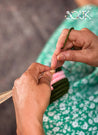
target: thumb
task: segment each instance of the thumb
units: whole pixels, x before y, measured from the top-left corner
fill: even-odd
[[[65,51],[60,53],[57,57],[57,60],[62,61],[74,61],[79,62],[88,63],[89,59],[88,55],[89,57],[89,54],[85,51],[87,50],[83,51],[85,50],[68,50],[70,51]]]
[[[39,84],[45,84],[49,86],[50,88],[50,84],[52,77],[52,73],[49,71],[45,71],[47,72],[44,72],[42,76],[40,78]]]

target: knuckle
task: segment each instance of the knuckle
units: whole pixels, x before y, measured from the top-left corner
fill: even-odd
[[[73,61],[76,60],[75,56],[73,52],[69,52],[67,55],[67,60]]]
[[[38,62],[37,64],[36,62],[32,64],[35,68],[36,67],[38,66]]]
[[[88,31],[90,30],[88,28],[84,28],[81,30]]]
[[[83,27],[82,32],[86,32],[83,34],[88,34],[92,33],[88,28],[84,28]]]
[[[92,37],[93,39],[93,34],[88,28],[84,28],[81,30],[82,34],[87,38],[84,38],[85,42],[88,42],[86,41],[91,42]]]
[[[15,86],[19,83],[20,79],[21,78],[17,78],[14,82],[14,86]]]
[[[35,74],[35,71],[36,73],[38,69],[36,68],[32,68],[34,69],[29,69],[26,74],[26,77],[29,76],[27,77],[34,78]]]
[[[68,29],[63,29],[62,32],[64,34],[68,33]]]
[[[27,71],[23,73],[20,78],[20,82],[25,80],[29,78],[30,77],[30,73]]]
[[[70,60],[73,61],[75,60],[75,57],[72,52],[70,55]]]
[[[32,63],[28,69],[28,70],[32,68],[36,68],[38,65],[39,64],[35,62],[33,63]]]
[[[42,78],[43,79],[49,84],[52,78],[52,76],[50,72],[47,72],[46,74],[45,72]]]
[[[29,73],[28,71],[27,71],[23,73],[21,77],[25,78],[28,77]]]
[[[52,76],[50,72],[47,72],[45,75],[45,77],[49,80],[51,80],[51,76]]]

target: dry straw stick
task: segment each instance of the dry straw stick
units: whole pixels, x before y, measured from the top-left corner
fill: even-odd
[[[8,90],[10,91],[2,92],[0,95],[0,105],[2,103],[11,97],[12,97],[12,90]]]

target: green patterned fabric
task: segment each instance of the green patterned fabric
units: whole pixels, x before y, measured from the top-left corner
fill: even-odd
[[[62,97],[50,105],[48,107],[44,115],[43,120],[43,125],[45,132],[46,135],[98,135],[98,68],[93,67],[82,63],[76,62],[65,62],[63,66],[64,67],[63,69],[66,75],[70,82],[70,88],[67,94]],[[81,12],[79,11],[89,10],[89,15],[91,19],[87,18],[81,20],[80,18],[74,19],[68,19],[64,21],[63,22],[57,29],[47,43],[45,47],[37,60],[37,62],[44,64],[49,66],[51,62],[51,58],[54,51],[55,50],[57,41],[60,34],[63,29],[66,28],[74,27],[75,29],[79,30],[85,27],[89,29],[98,35],[98,7],[93,6],[89,6],[83,7],[79,9],[75,10],[76,11]],[[82,14],[79,15],[82,16]]]

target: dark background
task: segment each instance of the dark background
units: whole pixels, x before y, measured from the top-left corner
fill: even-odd
[[[60,24],[64,18],[65,15],[67,10],[71,10],[77,7],[73,0],[0,0],[0,92],[11,89],[13,85],[14,80],[22,74],[32,62],[35,62],[38,56],[45,44],[48,39],[54,31]],[[15,116],[13,104],[12,99],[9,99],[8,101],[0,105],[0,135],[15,135],[16,133]]]

